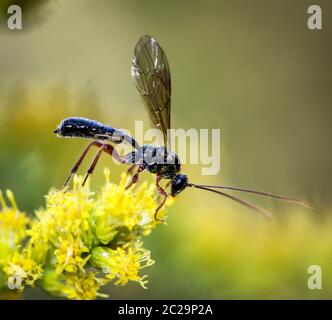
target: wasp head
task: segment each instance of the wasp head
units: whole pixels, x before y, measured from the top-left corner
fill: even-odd
[[[171,194],[173,197],[175,196],[184,190],[188,185],[188,179],[186,175],[182,174],[178,174],[172,179],[171,186]]]

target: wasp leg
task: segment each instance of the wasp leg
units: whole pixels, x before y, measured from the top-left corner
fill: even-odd
[[[78,170],[81,164],[88,152],[92,146],[96,146],[100,148],[103,144],[101,142],[97,141],[93,141],[87,146],[77,161],[72,168],[64,184],[61,188],[62,189],[63,189],[68,186],[70,182],[72,177]]]
[[[168,194],[159,184],[159,183],[162,178],[162,176],[158,175],[156,177],[156,183],[157,191],[160,195],[164,196],[164,198],[160,204],[158,206],[155,211],[154,217],[156,221],[164,222],[162,221],[164,220],[157,218],[157,215],[159,211],[163,206],[165,203],[168,196]]]
[[[131,175],[133,172],[136,166],[136,164],[133,164],[133,165],[129,167],[127,171],[127,175]]]
[[[86,174],[84,180],[82,184],[82,186],[84,186],[88,178],[93,172],[99,160],[101,155],[104,150],[105,146],[104,145],[100,147],[97,153]]]
[[[124,158],[119,155],[119,154],[113,146],[109,144],[104,144],[105,148],[102,150],[105,152],[112,156],[112,157],[122,164],[125,164],[125,162]]]
[[[124,163],[124,160],[118,153],[114,148],[113,145],[100,143],[101,145],[96,155],[87,172],[83,182],[82,185],[84,186],[88,178],[93,172],[99,160],[102,153],[102,152],[106,152],[121,163]]]
[[[136,172],[132,177],[131,182],[127,185],[125,189],[127,190],[128,189],[134,184],[137,183],[139,176],[140,173],[145,170],[146,166],[144,163],[140,163],[138,166],[138,168]],[[131,169],[130,167],[129,169]]]

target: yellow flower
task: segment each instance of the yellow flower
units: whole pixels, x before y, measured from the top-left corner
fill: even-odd
[[[46,209],[44,212],[40,212],[38,216],[42,224],[46,224],[47,228],[46,232],[47,232],[49,240],[55,243],[57,242],[59,236],[65,236],[68,234],[81,238],[85,245],[90,246],[94,240],[90,223],[91,216],[91,212],[94,206],[94,200],[90,197],[91,193],[87,187],[81,187],[82,178],[74,177],[74,187],[72,191],[67,190],[63,191],[59,190],[54,192],[50,192],[46,199]]]
[[[56,258],[56,272],[60,273],[63,271],[72,272],[76,272],[79,270],[84,271],[84,266],[89,258],[89,256],[82,258],[82,253],[88,253],[90,249],[86,248],[80,238],[65,239],[59,238],[58,243],[57,249],[54,250],[54,254]]]
[[[16,289],[20,291],[24,289],[26,285],[27,286],[33,286],[36,280],[38,280],[42,275],[43,271],[40,265],[36,265],[35,261],[25,256],[25,252],[22,254],[15,252],[13,256],[7,262],[6,260],[5,266],[3,270],[7,278],[7,282],[9,289]]]
[[[138,186],[137,188],[133,187],[128,190],[124,189],[128,183],[126,174],[122,174],[119,185],[109,182],[109,170],[105,169],[105,174],[107,183],[102,189],[100,196],[98,200],[95,212],[96,236],[102,243],[106,243],[111,240],[116,234],[115,229],[119,227],[127,227],[130,231],[135,228],[140,231],[143,235],[147,235],[159,222],[154,219],[155,210],[159,204],[155,186],[153,185],[148,186],[145,182]],[[158,218],[165,220],[165,211],[163,207],[158,214]],[[165,207],[169,206],[172,201],[171,197],[167,202]]]
[[[8,200],[10,201],[11,207],[8,207],[5,201],[1,191],[0,192],[0,209],[1,207],[0,216],[0,239],[1,247],[15,248],[26,236],[26,229],[29,224],[29,220],[25,213],[19,211],[17,207],[13,193],[9,190],[7,190],[6,193]],[[0,250],[0,259],[3,254],[4,250]]]
[[[144,289],[147,282],[146,276],[140,276],[139,273],[140,269],[150,266],[155,263],[150,257],[150,252],[142,247],[142,242],[138,241],[134,243],[128,243],[121,247],[114,249],[103,247],[98,247],[92,250],[91,258],[90,262],[98,268],[101,268],[105,275],[105,277],[111,280],[115,280],[114,285],[125,285],[130,281],[138,282]]]
[[[109,296],[98,292],[99,288],[110,281],[103,278],[98,278],[97,272],[91,271],[87,273],[67,274],[59,274],[52,270],[48,270],[45,274],[43,281],[43,288],[49,292],[55,295],[65,297],[69,299],[80,300],[90,300],[95,299],[98,297],[103,297],[105,298]]]
[[[6,280],[9,287],[22,291],[25,287],[34,285],[35,281],[41,278],[40,284],[42,288],[50,293],[71,299],[94,299],[99,296],[106,297],[98,292],[101,287],[112,281],[117,285],[125,285],[130,281],[138,282],[145,289],[146,276],[140,275],[140,270],[155,263],[150,257],[150,251],[143,249],[142,236],[147,235],[159,222],[154,219],[154,214],[159,201],[154,185],[149,186],[145,183],[126,190],[127,178],[123,173],[119,186],[109,181],[109,171],[105,169],[106,185],[96,194],[90,191],[89,186],[82,187],[82,177],[74,177],[73,189],[51,191],[46,197],[46,207],[37,211],[34,219],[30,222],[24,213],[19,212],[11,192],[7,191],[7,196],[13,207],[8,208],[1,194],[0,201],[3,209],[0,213],[0,230],[5,237],[0,238],[0,250],[4,239],[6,244],[10,243],[10,248],[0,260],[0,286],[4,286]],[[165,218],[165,212],[164,207],[159,214],[159,218]],[[173,201],[169,200],[167,206]]]
[[[25,213],[19,211],[17,207],[13,193],[9,190],[5,191],[11,206],[8,206],[0,190],[0,288],[10,286],[15,288],[15,282],[17,280],[16,286],[20,289],[24,285],[19,283],[20,279],[25,277],[28,274],[19,266],[11,265],[11,270],[7,270],[9,274],[9,279],[4,269],[9,266],[8,262],[13,255],[15,251],[20,250],[23,241],[26,236],[26,228],[29,226],[30,222]],[[13,275],[21,277],[16,279]]]
[[[93,245],[94,237],[91,223],[92,211],[94,202],[90,195],[89,189],[80,187],[82,179],[75,177],[74,182],[74,189],[71,191],[51,191],[46,198],[46,209],[36,212],[36,219],[28,233],[30,240],[28,246],[34,259],[41,263],[45,263],[49,250],[55,258],[55,266],[57,272],[67,271],[68,272],[75,272],[79,269],[83,270],[85,264],[88,259],[89,248]]]

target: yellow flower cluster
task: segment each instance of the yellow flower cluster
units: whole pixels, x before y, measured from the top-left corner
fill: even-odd
[[[123,173],[119,185],[110,182],[109,175],[109,170],[105,170],[106,182],[99,192],[93,193],[88,186],[82,187],[82,178],[75,176],[72,190],[63,190],[51,191],[46,197],[46,207],[36,212],[35,218],[30,221],[25,214],[18,210],[12,193],[7,190],[7,197],[11,204],[11,208],[7,206],[1,193],[0,202],[2,208],[0,215],[0,287],[21,291],[27,286],[33,286],[38,279],[38,285],[51,294],[72,299],[93,299],[107,296],[98,292],[101,287],[111,282],[115,285],[125,285],[130,281],[138,282],[144,289],[147,282],[146,276],[140,275],[140,270],[155,263],[150,257],[150,252],[143,248],[142,236],[148,235],[159,222],[154,219],[154,213],[158,203],[155,187],[144,184],[125,190],[128,178]],[[161,210],[159,216],[165,220],[165,210]],[[169,206],[172,200],[165,205]]]
[[[36,262],[30,258],[30,254],[28,250],[22,249],[24,241],[27,235],[25,230],[30,226],[31,222],[25,213],[18,210],[13,194],[10,190],[6,190],[6,195],[11,206],[8,206],[1,191],[0,194],[0,276],[0,289],[6,285],[10,289],[23,290],[26,285],[33,286],[35,281],[41,277],[42,273],[41,267]]]
[[[144,289],[147,282],[146,276],[139,276],[139,270],[147,266],[151,266],[154,262],[150,257],[150,252],[144,249],[141,240],[133,243],[128,243],[121,247],[114,249],[103,247],[96,247],[92,252],[91,263],[98,268],[101,268],[106,278],[112,280],[116,278],[115,285],[126,285],[130,281],[135,281],[141,284]]]
[[[42,270],[41,266],[36,263],[35,261],[30,258],[26,257],[26,251],[24,251],[22,255],[17,252],[14,252],[12,257],[7,261],[5,261],[4,271],[7,276],[7,284],[9,289],[15,289],[21,291],[27,286],[34,286],[35,281],[39,279],[42,275]]]
[[[16,204],[13,194],[9,189],[5,192],[10,203],[10,206],[8,206],[5,200],[1,191],[0,192],[0,207],[1,211],[0,218],[0,260],[1,258],[1,254],[3,254],[19,245],[26,235],[26,228],[30,222],[28,218],[25,213],[19,211]]]

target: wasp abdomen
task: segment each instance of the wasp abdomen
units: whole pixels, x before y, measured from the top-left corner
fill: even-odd
[[[63,137],[73,137],[90,138],[100,140],[111,140],[114,142],[122,142],[124,139],[124,134],[120,131],[113,128],[109,126],[104,125],[94,120],[78,117],[72,117],[63,120],[54,132]]]

